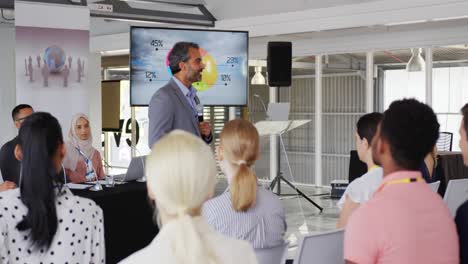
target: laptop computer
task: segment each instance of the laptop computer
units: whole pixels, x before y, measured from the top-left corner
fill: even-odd
[[[449,181],[447,186],[443,200],[445,201],[453,217],[455,218],[458,207],[465,202],[468,198],[468,179],[454,179]]]
[[[139,156],[141,157],[136,157],[132,158],[127,171],[125,174],[114,175],[114,180],[127,182],[137,180],[143,177],[145,173],[146,156]]]

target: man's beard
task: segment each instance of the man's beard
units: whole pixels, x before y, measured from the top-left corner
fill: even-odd
[[[188,80],[192,83],[201,81],[202,77],[202,71],[196,71],[192,69],[191,68],[187,75],[187,80]]]

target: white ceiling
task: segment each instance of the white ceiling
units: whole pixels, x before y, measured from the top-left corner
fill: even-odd
[[[359,4],[378,1],[380,0],[289,0],[285,1],[281,0],[236,0],[234,1],[224,0],[144,0],[129,0],[128,2],[133,4],[137,3],[139,8],[144,8],[151,9],[152,2],[159,3],[163,2],[177,4],[177,3],[196,4],[205,3],[205,6],[216,19],[218,21],[234,19],[241,19],[247,17],[254,17],[279,14],[284,13],[333,7],[354,5]],[[94,36],[127,32],[130,25],[145,26],[152,26],[177,27],[177,25],[166,24],[142,23],[115,21],[110,22],[101,18],[91,18],[91,35]],[[88,0],[88,2],[94,2],[99,0]]]
[[[267,15],[289,12],[302,11],[312,9],[316,9],[325,8],[348,5],[359,4],[367,2],[378,1],[376,0],[234,0],[230,1],[216,0],[205,0],[207,9],[214,15],[216,19],[221,20]]]

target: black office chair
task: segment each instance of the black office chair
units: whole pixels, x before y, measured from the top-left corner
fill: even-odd
[[[439,137],[436,143],[437,149],[439,151],[452,151],[452,145],[453,137],[453,133],[449,132],[440,132]]]
[[[349,178],[349,183],[350,183],[357,178],[361,176],[367,172],[367,165],[359,159],[358,154],[356,150],[351,150],[350,153],[349,173],[348,180]]]

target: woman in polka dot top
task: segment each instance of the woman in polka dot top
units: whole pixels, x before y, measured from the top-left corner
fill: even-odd
[[[103,221],[103,214],[101,209],[91,200],[74,196],[63,184],[63,174],[61,165],[65,152],[61,128],[56,118],[47,113],[35,113],[25,120],[19,132],[19,144],[15,150],[16,157],[21,160],[22,170],[19,189],[0,192],[0,263],[90,263],[105,263],[105,255]]]

